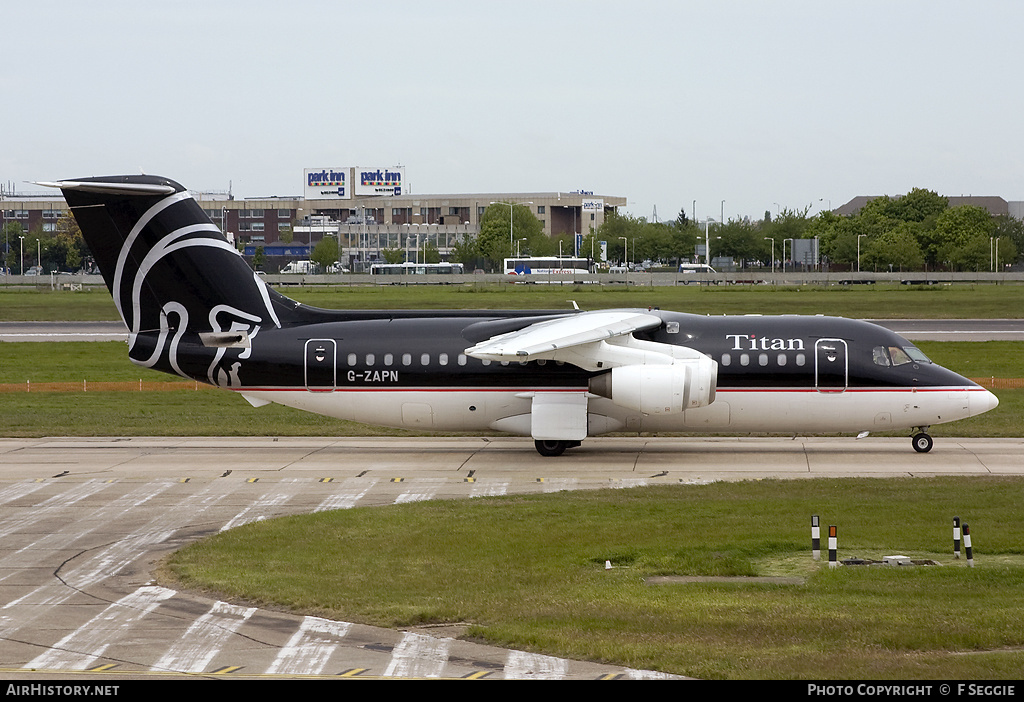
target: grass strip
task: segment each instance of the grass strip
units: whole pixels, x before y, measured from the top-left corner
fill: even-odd
[[[1024,657],[1024,529],[1019,510],[1024,482],[1015,478],[973,478],[765,481],[482,498],[351,509],[260,522],[224,532],[172,555],[161,577],[227,597],[343,620],[398,627],[447,622],[471,622],[467,636],[510,647],[705,678],[915,679],[1018,679]],[[936,560],[942,565],[904,568],[852,566],[832,570],[810,558],[810,515],[840,527],[840,557],[896,554]],[[644,579],[663,575],[798,576],[802,584],[782,585],[740,580],[651,586]],[[952,559],[951,520],[955,514],[971,525],[976,568]]]
[[[306,304],[335,309],[572,309],[572,299],[583,309],[650,307],[700,314],[820,314],[871,319],[929,318],[940,319],[1005,318],[1017,317],[1024,306],[1024,285],[958,284],[919,287],[886,283],[852,286],[793,286],[733,285],[723,286],[525,285],[488,283],[482,284],[434,285],[290,286],[279,288],[284,294]],[[118,320],[118,316],[109,294],[102,288],[74,292],[4,288],[0,287],[0,321]]]

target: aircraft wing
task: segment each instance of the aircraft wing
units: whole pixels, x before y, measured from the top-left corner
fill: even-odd
[[[591,370],[616,364],[612,356],[601,352],[602,342],[617,337],[627,337],[635,331],[656,328],[663,323],[659,316],[641,311],[627,310],[608,310],[588,312],[536,323],[519,330],[492,337],[466,350],[467,355],[480,359],[522,362],[541,359],[562,360]]]

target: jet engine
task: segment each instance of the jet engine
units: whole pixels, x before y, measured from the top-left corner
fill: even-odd
[[[589,389],[593,394],[608,398],[615,404],[650,415],[672,414],[708,405],[715,400],[717,380],[717,363],[705,356],[699,359],[675,360],[669,364],[640,364],[619,366],[590,379]]]

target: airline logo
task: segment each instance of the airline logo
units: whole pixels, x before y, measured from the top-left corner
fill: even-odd
[[[755,335],[728,334],[724,337],[732,342],[732,350],[745,350],[756,351],[779,350],[804,350],[804,340],[797,338],[791,338],[785,339],[781,338],[759,337]]]

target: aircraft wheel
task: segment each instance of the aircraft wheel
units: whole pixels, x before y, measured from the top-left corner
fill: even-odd
[[[535,447],[539,454],[546,457],[553,457],[560,456],[569,446],[569,442],[558,440],[535,440]]]
[[[933,439],[926,433],[922,432],[914,435],[912,439],[914,450],[920,453],[926,453],[930,451],[933,445]]]

